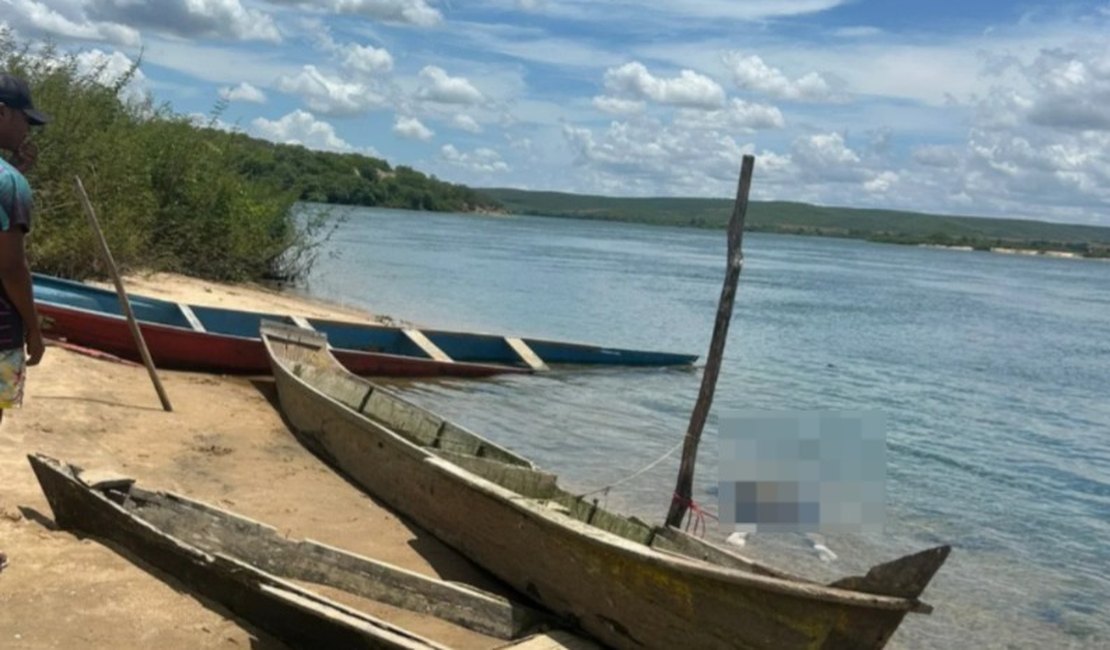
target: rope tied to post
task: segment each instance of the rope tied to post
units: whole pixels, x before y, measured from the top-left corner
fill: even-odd
[[[682,505],[688,510],[688,514],[684,530],[689,533],[693,527],[692,534],[703,538],[707,532],[706,517],[719,521],[719,517],[703,508],[696,502],[692,498],[688,499],[683,497],[676,492],[673,495],[673,501]]]

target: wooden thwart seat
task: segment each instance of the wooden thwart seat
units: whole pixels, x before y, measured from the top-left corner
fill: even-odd
[[[541,371],[548,370],[548,366],[544,362],[522,339],[517,337],[505,337],[505,340],[513,351],[519,356],[521,360],[534,370]]]
[[[315,331],[314,326],[304,316],[296,315],[292,315],[289,317],[297,327],[308,330]]]
[[[422,350],[426,354],[431,358],[437,361],[446,362],[453,362],[453,359],[431,341],[424,333],[416,329],[406,328],[401,330],[405,336]]]
[[[190,306],[182,303],[178,303],[179,309],[194,331],[201,332],[206,332],[206,329]]]

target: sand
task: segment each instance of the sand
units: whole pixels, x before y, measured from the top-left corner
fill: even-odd
[[[290,434],[275,408],[276,394],[270,380],[161,371],[160,375],[176,411],[163,413],[144,367],[92,358],[60,347],[50,347],[41,365],[29,370],[24,408],[6,412],[0,427],[0,551],[7,553],[9,565],[0,572],[0,649],[157,648],[167,650],[205,648],[283,648],[283,644],[240,622],[215,603],[198,600],[173,581],[93,539],[85,539],[54,527],[51,512],[26,461],[26,454],[38,451],[87,468],[110,469],[132,476],[144,487],[175,491],[267,523],[292,536],[308,537],[426,574],[505,592],[503,587],[462,558],[357,490],[307,451]],[[167,274],[126,280],[133,292],[205,304],[350,319],[367,318],[371,315],[253,287],[220,285]],[[396,622],[454,648],[489,648],[505,643],[425,617],[407,614]]]

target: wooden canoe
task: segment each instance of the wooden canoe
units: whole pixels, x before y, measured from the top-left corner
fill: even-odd
[[[657,366],[693,364],[697,356],[601,347],[582,344],[462,332],[406,328],[182,304],[133,294],[130,301],[156,365],[163,368],[228,373],[259,374],[269,372],[269,363],[257,332],[263,319],[317,330],[327,335],[341,364],[356,374],[384,376],[452,376],[475,377],[540,370],[554,364]],[[134,360],[140,359],[114,292],[38,273],[34,277],[34,293],[46,335]]]
[[[89,471],[34,453],[28,458],[60,527],[76,530],[114,543],[181,582],[198,595],[212,599],[250,623],[298,648],[368,648],[443,649],[440,645],[353,608],[337,603],[289,581],[298,580],[328,586],[365,598],[436,617],[502,640],[521,639],[538,627],[552,622],[551,617],[502,597],[462,585],[430,578],[309,540],[290,540],[266,525],[175,494],[142,490],[131,479]]]
[[[931,612],[918,598],[951,549],[944,545],[876,566],[865,575],[823,585],[756,562],[672,528],[655,527],[611,513],[558,487],[555,477],[517,455],[384,389],[345,371],[330,354],[323,335],[267,324],[261,332],[271,358],[282,410],[302,439],[353,481],[483,567],[559,615],[567,617],[598,640],[616,648],[882,648],[908,612]]]

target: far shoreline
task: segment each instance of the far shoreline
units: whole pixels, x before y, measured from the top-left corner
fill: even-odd
[[[1025,248],[997,247],[983,249],[965,245],[951,245],[922,243],[915,245],[920,248],[937,249],[964,252],[983,252],[1004,255],[1028,257],[1041,257],[1055,259],[1101,261],[1110,261],[1110,258],[1086,256],[1073,251],[1063,251],[1051,249],[1042,250]],[[887,242],[873,242],[877,243],[889,243]]]
[[[1110,261],[1110,255],[1086,255],[1078,251],[1055,248],[1031,248],[1020,246],[1018,241],[1010,246],[987,246],[980,243],[961,243],[955,244],[935,243],[923,238],[897,240],[863,234],[856,236],[841,232],[818,231],[814,229],[770,228],[756,226],[744,229],[746,233],[826,238],[849,240],[881,244],[971,252],[975,251],[1017,256],[1104,261]],[[618,218],[590,217],[578,215],[539,214],[515,212],[503,210],[476,209],[465,212],[442,212],[373,206],[350,205],[341,207],[360,209],[399,211],[425,216],[451,214],[463,217],[485,217],[501,219],[511,219],[519,217],[533,217],[591,222],[617,223],[641,226],[655,226],[707,231],[719,231],[724,229],[714,225],[700,224],[665,223]]]

